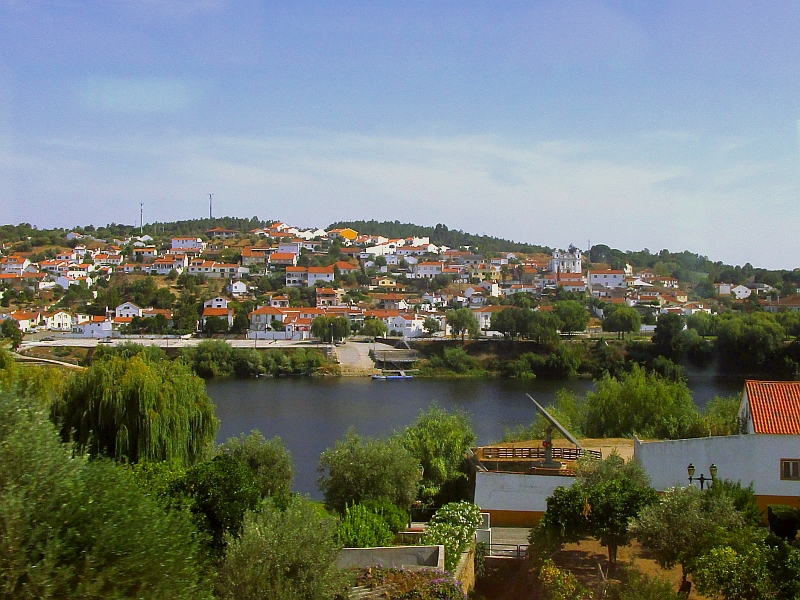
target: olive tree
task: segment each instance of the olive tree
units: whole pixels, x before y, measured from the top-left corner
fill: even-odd
[[[326,507],[343,514],[346,506],[368,500],[387,500],[406,511],[415,500],[421,475],[419,461],[396,439],[380,440],[363,438],[350,429],[344,440],[337,441],[334,447],[324,451],[320,458],[318,486],[323,493]]]

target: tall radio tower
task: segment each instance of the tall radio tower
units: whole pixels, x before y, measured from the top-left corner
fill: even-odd
[[[210,193],[208,194],[209,198],[209,219],[212,220],[213,218],[212,214],[212,210],[213,194]]]
[[[140,237],[143,233],[143,203],[140,203]]]

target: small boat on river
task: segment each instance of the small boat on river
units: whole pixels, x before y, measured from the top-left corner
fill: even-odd
[[[407,374],[402,370],[394,374],[380,374],[372,375],[372,379],[377,380],[401,380],[412,379],[415,377],[411,374]]]

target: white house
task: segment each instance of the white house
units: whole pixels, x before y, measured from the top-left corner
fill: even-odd
[[[407,338],[419,337],[425,334],[423,327],[424,320],[424,316],[410,313],[403,313],[394,317],[389,317],[388,329],[397,331]]]
[[[335,269],[333,264],[327,267],[307,267],[307,285],[310,287],[314,287],[317,282],[322,282],[329,283],[334,281],[335,275]]]
[[[202,252],[205,250],[206,245],[201,238],[189,237],[179,237],[175,238],[172,238],[171,244],[171,248],[173,251],[177,250],[181,251]]]
[[[226,298],[219,296],[214,298],[207,300],[203,303],[203,308],[228,308],[229,300]]]
[[[125,302],[115,308],[115,317],[119,318],[123,318],[142,317],[143,312],[141,307],[138,306],[131,302]]]
[[[730,288],[730,294],[734,296],[738,300],[742,300],[747,299],[751,295],[752,291],[751,289],[743,285],[737,285],[737,286]]]
[[[71,331],[74,319],[71,314],[66,311],[59,310],[54,312],[45,314],[44,318],[47,329],[53,331]]]
[[[104,321],[90,321],[79,324],[74,324],[72,328],[72,333],[77,336],[89,338],[108,338],[112,337],[112,330],[113,322],[106,320]]]
[[[234,296],[240,296],[244,295],[248,293],[248,288],[247,284],[242,281],[233,281],[225,287],[227,291]]]
[[[595,270],[589,272],[589,284],[592,286],[602,286],[608,288],[624,287],[626,284],[626,274],[625,270]]]
[[[439,262],[420,262],[412,268],[411,277],[419,279],[424,278],[430,279],[442,273],[443,267],[443,263]]]

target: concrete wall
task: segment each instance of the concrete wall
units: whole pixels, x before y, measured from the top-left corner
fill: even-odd
[[[760,504],[778,503],[796,505],[800,504],[800,481],[780,480],[780,459],[800,459],[800,435],[771,435],[755,434],[650,442],[634,441],[634,456],[642,465],[650,477],[653,487],[660,491],[676,486],[688,485],[687,467],[690,462],[696,467],[695,478],[703,474],[709,478],[709,467],[713,462],[718,468],[717,478],[739,481],[746,486],[752,482]]]
[[[474,503],[480,507],[482,512],[490,513],[492,526],[534,526],[546,510],[546,501],[558,486],[569,487],[574,481],[574,477],[564,476],[530,475],[518,473],[484,472],[478,471],[476,475],[475,494]]]
[[[362,548],[343,548],[337,560],[337,567],[341,569],[362,568],[373,566],[378,566],[394,568],[400,568],[406,566],[427,567],[444,570],[444,546],[439,545],[435,546],[405,546]]]

